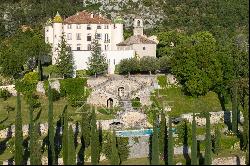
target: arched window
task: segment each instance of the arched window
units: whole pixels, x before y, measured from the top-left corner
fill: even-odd
[[[140,20],[137,21],[137,26],[140,26]]]
[[[107,101],[107,106],[108,108],[112,108],[113,106],[113,99],[111,98],[110,97]]]

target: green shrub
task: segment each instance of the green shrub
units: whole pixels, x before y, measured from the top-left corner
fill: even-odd
[[[165,75],[161,75],[157,77],[158,83],[162,88],[166,87],[167,85],[167,79]]]
[[[52,101],[58,101],[60,98],[61,97],[59,92],[55,89],[51,89]],[[46,96],[48,97],[48,91],[49,90],[45,91]]]
[[[76,78],[80,78],[85,77],[90,75],[90,72],[87,70],[77,70],[76,73]]]
[[[139,98],[137,96],[135,99],[134,97],[131,101],[132,103],[132,107],[135,109],[137,109],[141,107],[141,103]]]
[[[16,90],[26,96],[26,97],[30,95],[36,91],[36,87],[38,82],[39,77],[37,72],[30,72],[26,74],[25,75],[21,80],[17,80],[15,84],[15,86]]]
[[[86,88],[87,80],[84,78],[67,78],[69,79],[60,80],[60,90],[61,96],[66,96],[70,105],[74,106],[81,106],[86,99],[89,93],[87,89]]]
[[[0,89],[0,98],[3,98],[3,100],[7,100],[10,96],[11,98],[11,93],[9,91],[5,89]]]

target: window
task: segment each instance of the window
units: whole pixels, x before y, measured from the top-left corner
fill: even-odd
[[[68,24],[67,27],[68,29],[72,29],[72,28],[71,24]]]
[[[91,30],[91,25],[89,23],[87,26],[87,30]]]
[[[77,51],[81,50],[81,44],[77,44]]]
[[[101,39],[101,34],[100,33],[96,33],[95,39],[96,38],[97,39]]]
[[[68,47],[71,51],[72,49],[72,45],[70,44],[69,43]]]
[[[114,60],[114,66],[115,64],[115,58]]]
[[[143,47],[143,50],[146,50],[146,47]]]
[[[88,44],[88,48],[86,49],[91,50],[91,44]]]
[[[138,19],[137,24],[137,26],[140,26],[140,21]]]
[[[97,29],[101,29],[101,25],[97,25]]]
[[[91,34],[88,34],[87,37],[87,41],[91,41]]]
[[[109,29],[109,25],[105,25],[104,28],[105,29]]]
[[[46,38],[46,42],[49,42],[49,38],[47,36]]]
[[[77,24],[76,27],[77,29],[81,29],[81,25],[79,24]]]
[[[104,38],[105,42],[108,42],[109,38],[108,40],[108,34],[105,34],[105,40]]]
[[[76,36],[77,40],[81,40],[81,34],[80,33],[76,33]]]
[[[72,40],[72,35],[73,34],[69,33],[67,35],[67,40]]]
[[[108,45],[105,45],[105,50],[108,50]]]

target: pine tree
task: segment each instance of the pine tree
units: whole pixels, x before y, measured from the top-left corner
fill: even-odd
[[[17,101],[16,112],[15,129],[15,157],[14,155],[15,160],[15,164],[18,165],[22,165],[23,157],[23,145],[22,147],[23,140],[22,123],[22,118],[21,107],[21,103],[20,94],[18,91],[17,96]]]
[[[192,129],[192,142],[191,157],[191,165],[198,165],[197,154],[197,146],[196,131],[196,127],[195,114],[193,113]]]
[[[88,65],[89,65],[88,69],[92,75],[98,75],[106,73],[108,66],[107,61],[106,63],[106,58],[101,54],[100,43],[99,45],[98,40],[94,40],[92,43],[92,50],[91,57],[89,59]]]
[[[151,165],[159,165],[159,144],[158,135],[158,131],[156,122],[156,118],[154,118],[153,132],[152,141],[152,156]]]
[[[48,153],[48,163],[52,165],[53,164],[54,166],[55,162],[55,156],[54,139],[54,134],[53,117],[53,104],[51,90],[50,84],[48,87],[48,96],[49,100],[48,109],[48,134],[49,138]]]
[[[166,144],[165,146],[166,142],[166,120],[165,115],[162,111],[161,114],[161,119],[160,124],[159,139],[159,152],[163,159],[164,158],[165,160],[166,153],[165,155],[165,150]]]
[[[174,150],[173,136],[172,129],[172,120],[170,116],[169,118],[169,122],[168,137],[168,165],[173,165],[174,163],[173,164]]]
[[[57,69],[58,73],[60,73],[65,78],[69,78],[73,77],[74,71],[74,64],[73,55],[70,46],[67,45],[66,41],[63,36],[61,39],[61,43],[59,45],[59,49],[58,58],[56,62]]]
[[[92,165],[96,165],[98,164],[99,154],[99,140],[97,128],[96,121],[96,117],[94,109],[92,110],[91,121],[91,137],[90,141],[91,149],[91,161]]]
[[[71,165],[76,165],[76,152],[74,144],[74,134],[72,126],[69,127],[68,136],[68,145],[67,143],[68,149],[68,163],[66,164]]]
[[[68,119],[67,104],[64,108],[63,115],[63,132],[62,145],[62,149],[63,153],[62,153],[64,165],[67,165],[68,163]]]
[[[214,149],[214,153],[217,154],[220,152],[221,148],[221,133],[219,132],[221,132],[218,126],[216,126],[215,131],[215,142]]]
[[[119,165],[120,164],[118,150],[117,146],[117,142],[116,138],[115,131],[113,131],[112,138],[112,146],[111,161],[111,165]]]
[[[212,151],[211,133],[210,124],[210,114],[208,113],[206,113],[206,134],[205,149],[205,165],[211,165],[212,163],[212,159],[211,155]]]

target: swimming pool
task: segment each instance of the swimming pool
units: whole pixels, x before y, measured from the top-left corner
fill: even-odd
[[[145,136],[149,136],[153,134],[153,129],[143,129],[139,130],[130,130],[116,131],[116,136],[121,137],[136,137]],[[172,128],[173,133],[176,133],[176,128]],[[159,131],[159,128],[158,129]]]
[[[144,136],[148,136],[152,134],[153,133],[153,129],[143,129],[139,130],[128,130],[120,131],[116,131],[116,136],[121,137],[135,137]]]

